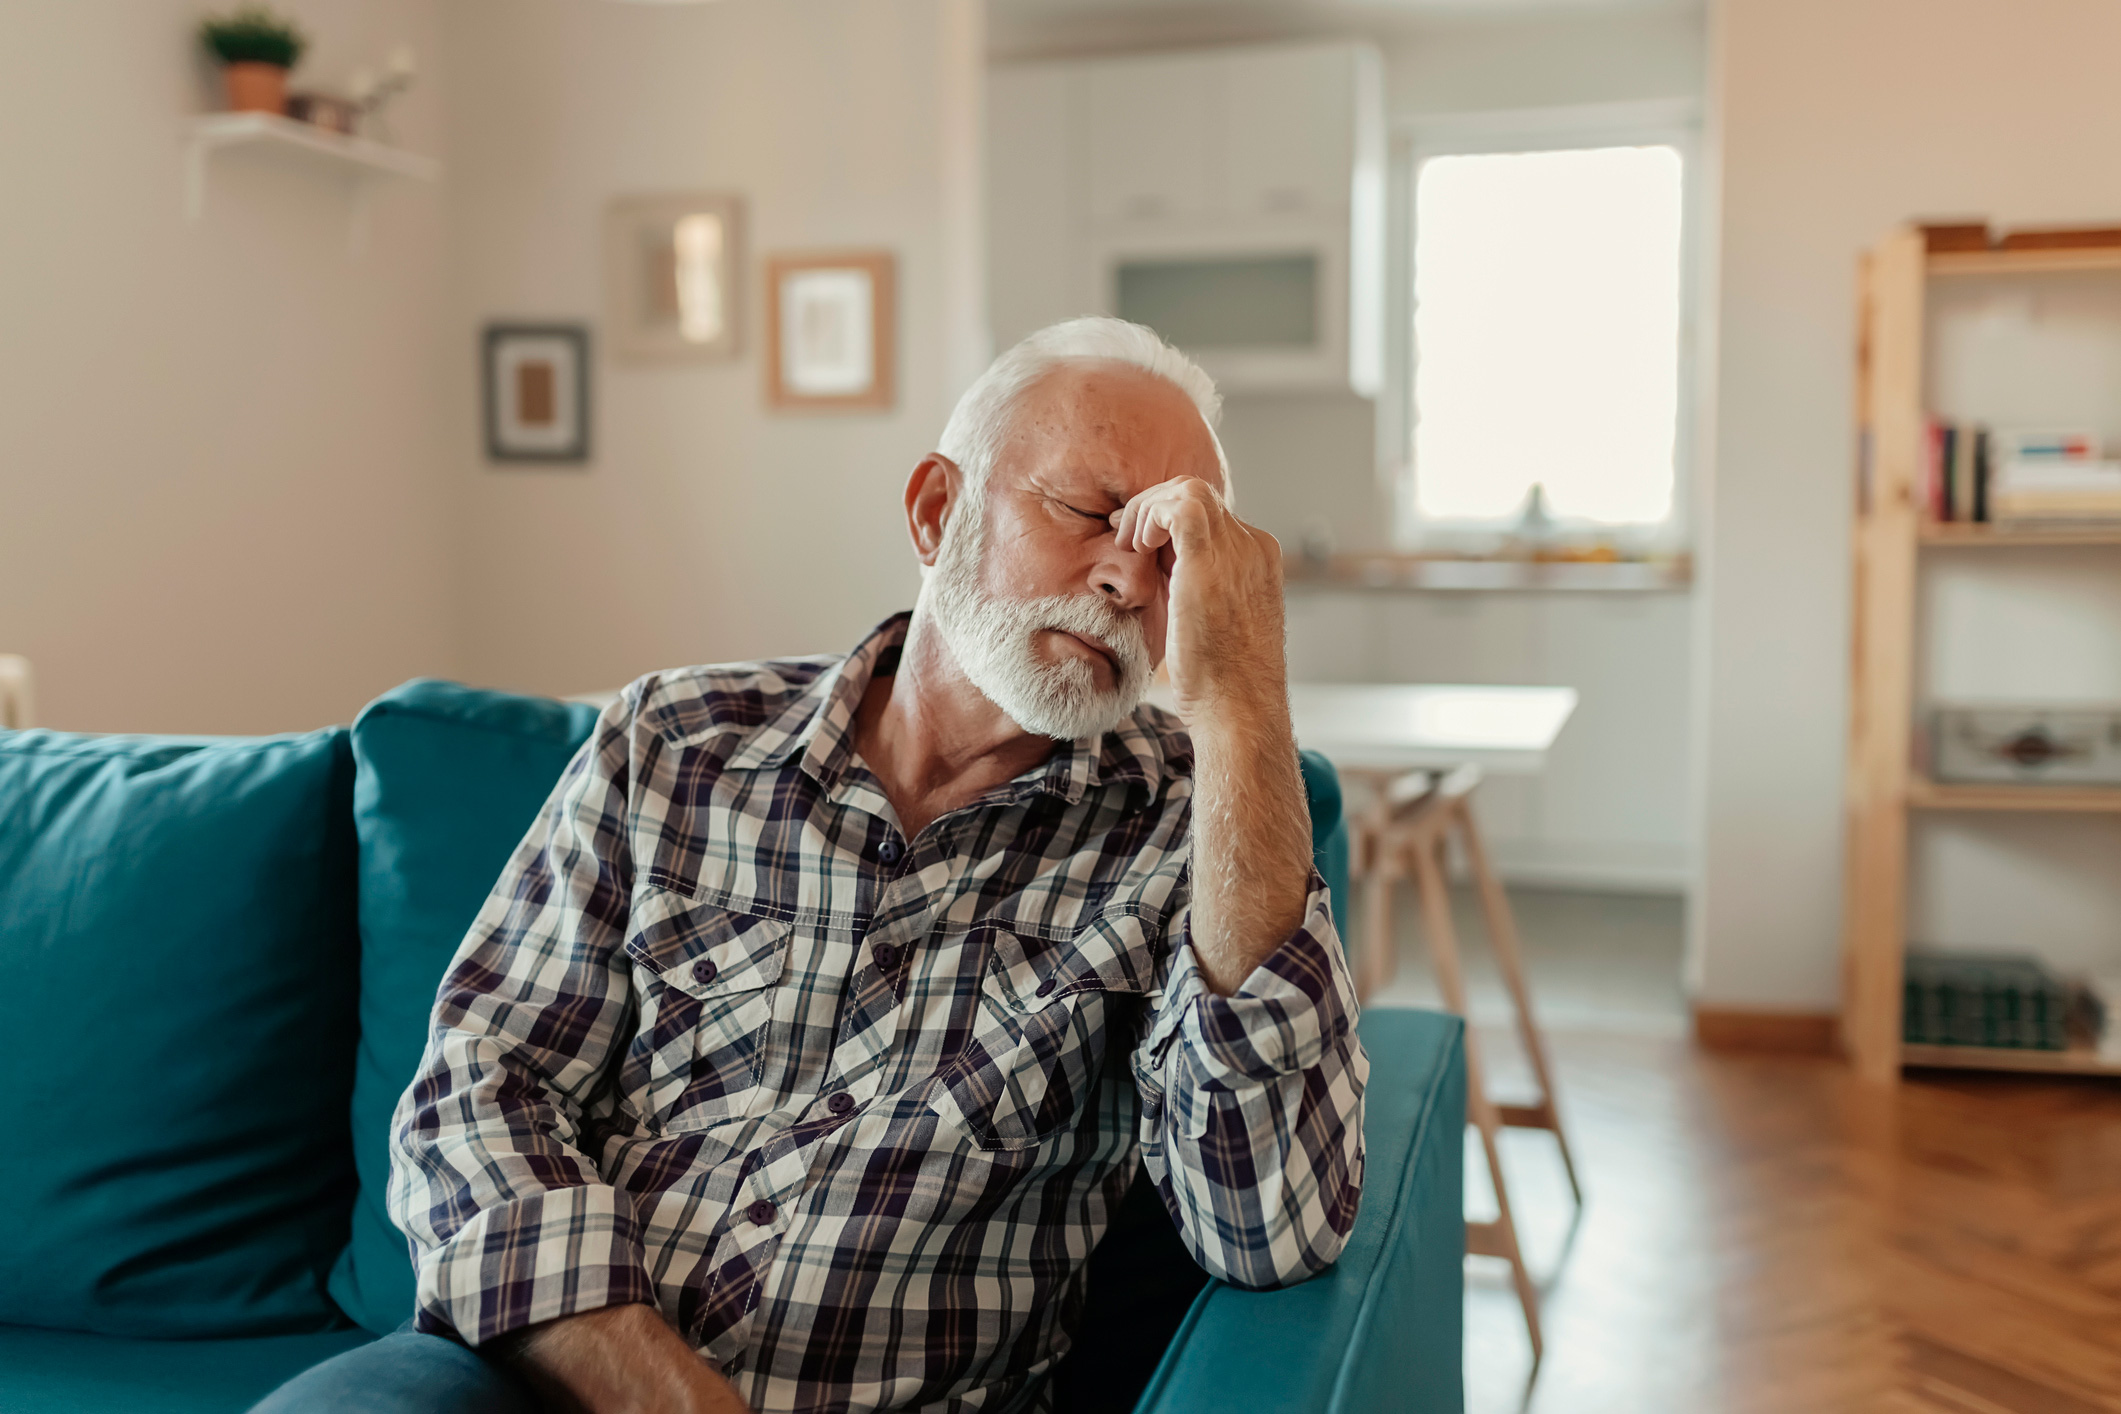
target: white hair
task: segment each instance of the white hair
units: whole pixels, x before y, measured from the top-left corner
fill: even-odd
[[[1009,436],[1018,402],[1044,375],[1072,363],[1117,362],[1138,368],[1173,385],[1191,399],[1208,431],[1222,475],[1225,498],[1232,494],[1227,460],[1215,431],[1222,403],[1211,377],[1187,356],[1145,326],[1106,316],[1087,316],[1052,324],[1031,334],[998,357],[958,400],[935,449],[956,464],[965,477],[965,507],[976,510],[983,506],[986,479]]]

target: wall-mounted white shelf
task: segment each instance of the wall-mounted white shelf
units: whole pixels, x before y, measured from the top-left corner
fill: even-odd
[[[365,139],[339,134],[267,112],[209,114],[194,120],[185,152],[187,218],[195,223],[204,217],[209,160],[224,152],[245,152],[288,160],[346,177],[353,192],[349,226],[349,249],[357,253],[366,245],[368,189],[379,178],[400,178],[432,183],[441,179],[442,167],[438,160]]]

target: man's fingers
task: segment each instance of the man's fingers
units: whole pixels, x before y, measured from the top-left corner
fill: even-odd
[[[1135,552],[1150,552],[1207,531],[1218,499],[1212,487],[1197,478],[1183,477],[1157,484],[1137,494],[1111,517],[1119,546]]]

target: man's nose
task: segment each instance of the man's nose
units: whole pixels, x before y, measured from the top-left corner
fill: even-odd
[[[1108,547],[1093,575],[1093,585],[1117,608],[1131,611],[1143,609],[1153,603],[1162,586],[1156,553],[1123,549],[1115,542]]]

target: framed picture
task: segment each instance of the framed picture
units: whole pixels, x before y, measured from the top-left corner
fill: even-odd
[[[767,391],[769,406],[792,410],[886,409],[895,403],[895,257],[887,251],[777,255],[767,260]]]
[[[615,356],[625,362],[676,362],[732,359],[740,352],[743,232],[741,199],[733,195],[696,193],[631,197],[615,200],[607,210],[605,236],[607,330]]]
[[[497,462],[580,463],[589,456],[589,336],[586,326],[571,324],[491,324],[485,329],[483,386],[487,456]]]

